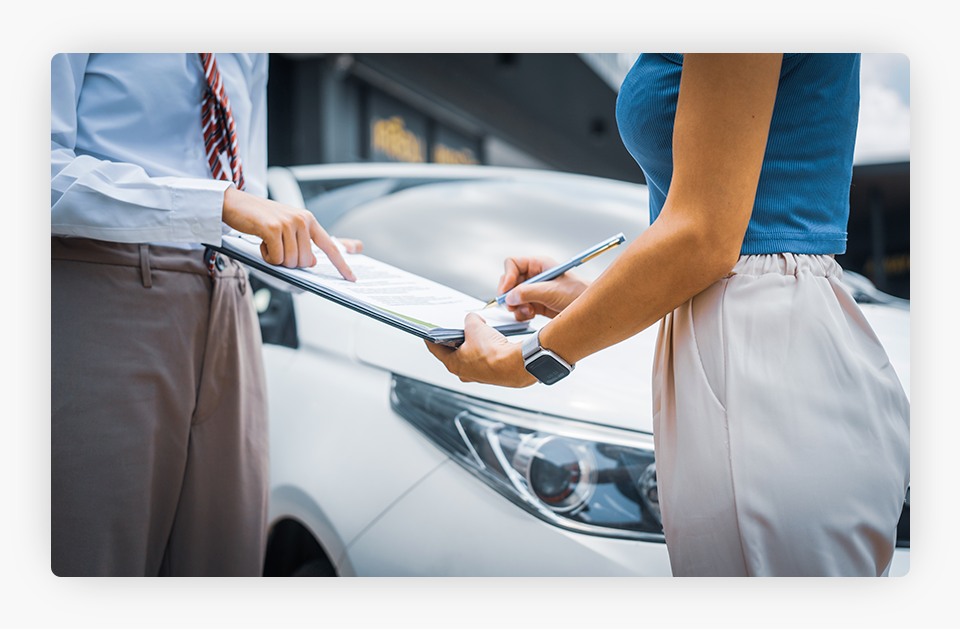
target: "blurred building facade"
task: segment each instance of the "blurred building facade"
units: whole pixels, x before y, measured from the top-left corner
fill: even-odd
[[[896,296],[909,299],[910,295],[910,161],[883,164],[870,164],[854,166],[851,193],[847,251],[836,258],[843,268],[858,272],[867,277],[880,289]]]
[[[615,122],[615,104],[620,81],[637,55],[628,54],[357,54],[271,54],[268,90],[269,163],[277,165],[380,161],[468,164],[543,168],[612,178],[639,183],[645,182],[641,171],[622,144]],[[909,162],[855,167],[851,197],[848,252],[838,258],[843,267],[868,276],[883,291],[909,298]]]

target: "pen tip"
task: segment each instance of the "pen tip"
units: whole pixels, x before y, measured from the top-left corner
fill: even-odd
[[[497,303],[496,299],[489,301],[485,306],[484,309],[487,309],[497,305]]]

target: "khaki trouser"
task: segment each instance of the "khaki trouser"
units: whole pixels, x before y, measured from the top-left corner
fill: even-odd
[[[203,262],[202,252],[149,245],[112,243],[76,238],[51,239],[52,569],[56,575],[261,575],[266,533],[268,486],[267,406],[260,333],[245,270],[230,259],[211,277]]]

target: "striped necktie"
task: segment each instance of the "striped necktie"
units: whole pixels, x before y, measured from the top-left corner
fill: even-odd
[[[238,147],[236,129],[229,102],[213,53],[200,53],[207,87],[202,104],[202,126],[208,163],[215,179],[232,180],[238,189],[244,189],[244,181]],[[226,172],[227,167],[231,173]]]

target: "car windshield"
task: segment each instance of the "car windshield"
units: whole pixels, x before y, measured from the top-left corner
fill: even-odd
[[[407,178],[388,177],[378,178],[315,180],[300,180],[299,184],[306,208],[314,214],[322,225],[331,225],[347,212],[372,200],[409,188],[432,183],[449,182],[449,179]]]

